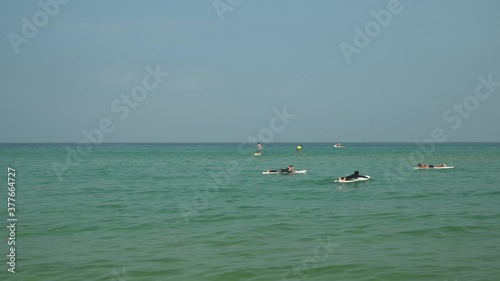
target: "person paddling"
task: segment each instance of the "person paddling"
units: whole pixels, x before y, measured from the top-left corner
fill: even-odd
[[[354,174],[344,177],[342,177],[339,179],[349,181],[359,178],[368,178],[368,177],[360,175],[359,172],[360,171],[355,171]]]
[[[288,166],[287,168],[275,170],[268,170],[268,172],[273,172],[288,173],[293,173],[293,165]]]
[[[442,163],[444,164],[434,165],[429,165],[425,163],[418,163],[417,166],[418,168],[425,169],[433,168],[438,167],[447,167],[446,164]]]

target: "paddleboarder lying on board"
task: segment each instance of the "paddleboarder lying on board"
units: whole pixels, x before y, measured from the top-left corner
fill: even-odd
[[[425,163],[419,163],[418,162],[417,167],[424,169],[432,168],[437,167],[448,167],[444,164],[434,165],[429,165]]]
[[[354,174],[344,177],[341,177],[340,180],[346,180],[348,181],[362,177],[360,178],[368,178],[368,177],[360,175],[359,176],[359,171],[355,171]]]
[[[270,170],[267,172],[274,172],[289,173],[293,173],[293,165],[289,165],[291,166],[288,166],[288,168],[275,170]]]

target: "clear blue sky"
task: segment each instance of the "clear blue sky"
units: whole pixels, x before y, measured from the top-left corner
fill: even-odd
[[[428,0],[400,0],[400,9],[360,53],[352,55],[349,64],[339,46],[343,42],[354,46],[355,26],[363,29],[373,18],[369,11],[387,10],[388,0],[365,1],[335,0],[296,1],[288,0],[245,0],[219,18],[212,0],[144,1],[74,1],[59,6],[59,11],[31,38],[17,46],[19,53],[15,53],[9,34],[22,36],[23,16],[32,22],[34,14],[43,10],[37,1],[0,1],[0,94],[0,142],[76,142],[85,138],[81,131],[98,128],[101,119],[110,118],[116,129],[103,137],[106,142],[216,142],[240,142],[268,127],[275,107],[280,110],[286,105],[288,113],[296,115],[282,132],[276,132],[273,141],[307,142],[312,141],[411,141],[430,137],[433,128],[443,128],[450,141],[500,141],[500,88],[474,106],[474,91],[479,84],[478,75],[500,82],[500,1]],[[149,64],[171,74],[123,119],[111,109],[112,102],[141,84]],[[461,104],[465,99],[470,103],[466,118],[453,111],[453,104]],[[447,121],[442,117],[450,109]]]

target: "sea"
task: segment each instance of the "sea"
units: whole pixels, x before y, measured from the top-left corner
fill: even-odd
[[[345,148],[335,148],[332,143],[302,143],[302,153],[298,155],[295,148],[299,143],[263,143],[263,155],[255,156],[256,144],[234,143],[127,143],[90,145],[60,144],[0,144],[0,218],[4,225],[0,234],[1,280],[87,280],[110,281],[146,280],[201,280],[205,281],[248,280],[456,281],[500,281],[500,143],[344,143]],[[372,178],[368,182],[336,183],[335,179],[357,171]],[[296,170],[307,170],[306,174],[262,175],[263,170],[285,168],[292,164]],[[456,168],[445,170],[413,170],[418,162],[437,165],[443,163]]]

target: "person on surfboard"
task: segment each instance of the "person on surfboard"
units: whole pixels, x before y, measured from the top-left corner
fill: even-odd
[[[262,144],[259,142],[257,145],[257,154],[261,155],[262,153]]]
[[[429,165],[425,163],[418,163],[417,166],[418,167],[422,169],[427,169],[437,167],[447,167],[446,164],[433,165]]]
[[[348,181],[356,179],[361,177],[362,178],[368,178],[368,177],[360,175],[359,176],[359,171],[355,171],[354,174],[344,177],[341,177],[340,180],[344,180]]]
[[[288,173],[293,173],[293,165],[288,166],[287,168],[275,170],[270,170],[267,172],[273,172]]]

